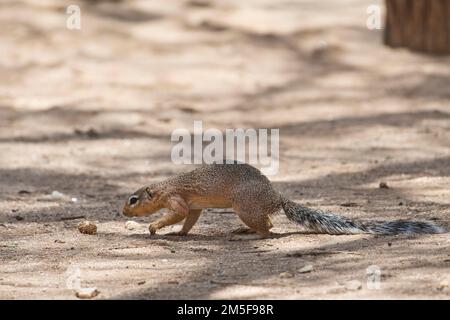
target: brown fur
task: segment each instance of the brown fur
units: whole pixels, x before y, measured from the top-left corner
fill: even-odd
[[[141,188],[130,197],[124,207],[123,213],[128,216],[140,216],[149,215],[163,208],[169,209],[169,213],[151,224],[149,228],[151,234],[162,228],[185,220],[183,227],[179,234],[186,235],[200,216],[202,209],[209,208],[226,208],[231,207],[245,224],[254,232],[263,237],[269,236],[272,225],[270,215],[282,209],[289,219],[319,233],[338,234],[350,234],[365,233],[390,235],[394,234],[445,233],[447,230],[430,222],[412,221],[359,221],[305,207],[284,197],[274,190],[269,180],[257,169],[249,165],[236,163],[232,164],[221,164],[205,165],[193,171],[170,178],[162,182]]]
[[[212,165],[204,165],[195,170],[168,179],[164,181],[141,188],[132,195],[138,198],[137,204],[131,206],[128,200],[123,209],[124,216],[144,216],[152,214],[163,208],[168,208],[169,212],[160,219],[150,224],[149,231],[153,234],[159,229],[179,222],[185,219],[183,227],[179,234],[186,235],[199,218],[202,209],[211,208],[232,208],[240,218],[249,228],[263,237],[269,236],[272,225],[270,215],[282,209],[282,196],[273,189],[270,182],[258,169],[246,164],[214,164]]]

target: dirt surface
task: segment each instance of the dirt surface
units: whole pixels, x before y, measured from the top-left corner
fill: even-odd
[[[68,285],[79,270],[82,287],[95,287],[101,292],[95,299],[122,298],[154,299],[177,298],[316,298],[320,299],[415,298],[449,299],[450,235],[376,237],[368,235],[338,236],[309,234],[279,214],[274,219],[276,238],[255,241],[229,232],[242,224],[231,211],[208,210],[186,238],[164,235],[181,227],[166,228],[151,238],[146,227],[161,214],[134,220],[140,224],[133,230],[125,229],[126,218],[121,216],[121,207],[128,194],[141,186],[192,168],[170,163],[170,133],[176,128],[193,129],[193,120],[203,120],[206,128],[280,128],[280,171],[271,178],[277,189],[301,203],[347,216],[368,219],[423,219],[450,227],[450,57],[432,57],[384,47],[381,42],[382,31],[366,29],[366,8],[374,1],[202,1],[81,1],[82,30],[66,30],[65,1],[13,1],[0,2],[0,299],[77,299]],[[96,235],[80,234],[76,225],[85,218],[97,223]],[[371,289],[366,269],[372,265],[380,269],[380,289]],[[380,182],[386,182],[389,188],[379,188]],[[313,270],[301,270],[311,264]]]

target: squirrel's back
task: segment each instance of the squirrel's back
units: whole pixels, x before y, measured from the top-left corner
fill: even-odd
[[[189,185],[199,191],[198,192],[206,195],[211,193],[218,194],[230,194],[241,185],[251,183],[257,185],[262,185],[271,187],[270,181],[256,168],[247,164],[234,161],[233,163],[215,164],[209,164],[203,165],[189,172],[181,174],[167,180],[174,185],[181,186],[184,188]]]

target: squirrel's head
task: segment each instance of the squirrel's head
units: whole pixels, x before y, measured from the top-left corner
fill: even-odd
[[[151,186],[147,186],[142,188],[138,190],[130,196],[128,198],[123,208],[123,214],[126,216],[145,216],[150,215],[156,212],[162,208],[161,203],[161,198],[159,193]]]

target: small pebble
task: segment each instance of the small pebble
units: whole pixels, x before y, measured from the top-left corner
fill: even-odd
[[[288,272],[283,272],[279,274],[279,277],[283,279],[289,278],[293,278],[295,276],[292,273]]]
[[[444,291],[447,287],[448,289],[449,284],[447,280],[444,280],[440,282],[437,288],[440,291]]]
[[[58,191],[54,191],[51,193],[51,197],[54,199],[64,199],[67,197],[64,194]]]
[[[308,273],[314,270],[314,268],[312,264],[307,264],[309,265],[306,265],[300,269],[299,268],[298,273]]]
[[[385,182],[380,182],[379,187],[380,188],[385,189],[389,189],[389,187],[387,183]]]
[[[80,298],[81,299],[90,299],[95,297],[96,296],[100,293],[96,288],[81,288],[76,291],[76,297]]]
[[[70,201],[71,198],[68,196],[60,192],[55,190],[50,194],[43,196],[37,199],[39,201]]]
[[[140,224],[134,221],[127,221],[125,224],[125,228],[128,230],[132,230],[136,229],[140,227]]]
[[[93,222],[89,221],[85,220],[87,221],[83,221],[78,224],[78,231],[84,234],[88,234],[92,235],[97,233],[97,227]]]

